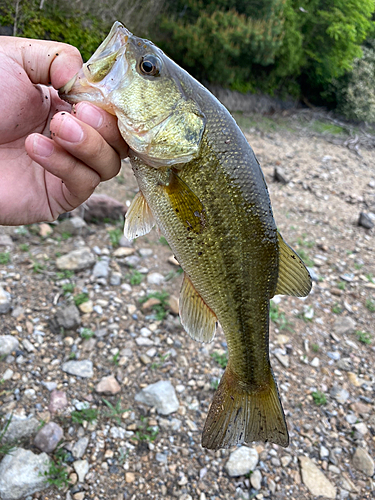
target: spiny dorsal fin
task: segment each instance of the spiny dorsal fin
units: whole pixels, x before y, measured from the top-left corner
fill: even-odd
[[[180,301],[180,317],[182,325],[189,335],[195,340],[201,342],[211,342],[215,336],[217,318],[213,312],[206,304],[194,287],[189,277],[185,274],[181,290]]]
[[[141,191],[139,191],[134,198],[126,214],[126,217],[124,229],[124,235],[130,240],[146,234],[151,231],[155,223],[152,213]]]
[[[297,254],[283,239],[279,232],[277,232],[278,236],[279,250],[279,275],[275,295],[288,295],[300,297],[304,297],[308,295],[311,289],[312,285],[311,277],[302,260]]]

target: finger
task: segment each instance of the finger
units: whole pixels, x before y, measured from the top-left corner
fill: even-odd
[[[86,102],[82,102],[74,106],[73,111],[74,116],[92,127],[100,133],[107,143],[109,143],[117,152],[122,159],[128,156],[128,146],[121,135],[117,123],[117,117],[96,106]]]
[[[60,204],[64,211],[72,210],[84,202],[93,192],[101,180],[99,174],[79,160],[70,154],[52,140],[40,134],[32,134],[25,140],[25,147],[29,156],[46,170],[63,181],[64,185],[58,193],[49,192],[50,197],[54,195],[63,194],[60,201]],[[52,213],[55,213],[52,206],[51,208]]]
[[[80,121],[68,113],[63,112],[55,114],[51,122],[50,127],[53,140],[72,155],[80,160],[98,173],[102,181],[108,180],[118,174],[121,166],[121,159],[117,153],[105,140],[99,133],[90,126]]]
[[[51,84],[56,89],[60,88],[70,80],[79,70],[82,66],[82,59],[78,49],[70,45],[64,43],[13,37],[2,37],[2,49],[11,57],[23,67],[32,83]]]

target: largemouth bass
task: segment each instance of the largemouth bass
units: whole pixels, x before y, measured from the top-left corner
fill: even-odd
[[[221,324],[228,344],[229,360],[211,405],[203,431],[202,446],[211,449],[226,448],[238,444],[261,440],[287,447],[289,439],[284,414],[269,359],[269,302],[275,294],[306,296],[311,288],[311,278],[299,256],[286,244],[277,230],[263,173],[253,151],[231,115],[211,93],[149,41],[134,36],[117,21],[108,36],[78,74],[60,92],[62,97],[72,103],[87,100],[117,116],[119,129],[130,148],[130,161],[140,189],[126,214],[125,233],[130,240],[147,233],[157,223],[185,273],[180,296],[180,316],[182,325],[192,338],[201,342],[213,341],[217,322]]]

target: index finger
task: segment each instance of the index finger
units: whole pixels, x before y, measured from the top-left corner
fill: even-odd
[[[1,47],[4,52],[24,68],[31,82],[50,85],[57,89],[67,83],[80,69],[83,63],[81,56],[77,48],[64,43],[13,37],[1,37]]]

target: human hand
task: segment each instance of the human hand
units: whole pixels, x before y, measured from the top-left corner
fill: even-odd
[[[27,224],[42,221],[53,221],[62,213],[73,210],[89,197],[100,182],[110,179],[119,172],[122,157],[127,156],[128,147],[118,131],[116,117],[86,102],[78,103],[70,115],[71,106],[60,99],[56,90],[66,84],[83,65],[78,49],[63,43],[0,36],[0,107],[1,111],[0,130],[0,224],[5,225]]]

